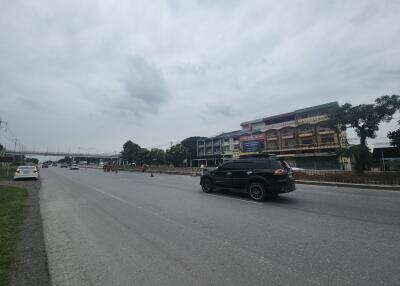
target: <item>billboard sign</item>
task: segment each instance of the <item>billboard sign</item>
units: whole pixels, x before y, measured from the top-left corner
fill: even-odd
[[[255,135],[241,136],[240,138],[241,152],[243,153],[247,153],[260,152],[264,150],[265,142],[265,134],[259,134]]]

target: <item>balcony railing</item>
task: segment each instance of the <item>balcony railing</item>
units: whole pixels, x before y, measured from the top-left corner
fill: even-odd
[[[333,130],[318,130],[318,133],[319,135],[332,134],[336,132]]]
[[[328,116],[326,115],[319,115],[321,116],[316,116],[305,118],[297,119],[297,123],[299,124],[303,124],[307,123],[310,124],[317,123],[321,121],[327,120],[328,118]]]
[[[266,125],[263,129],[264,130],[275,129],[279,129],[281,128],[290,126],[291,127],[295,127],[296,122],[293,119],[292,121],[288,121],[279,123]]]
[[[299,147],[314,147],[318,146],[314,143],[316,142],[311,142],[313,143],[301,143],[300,142]]]
[[[273,141],[278,140],[278,137],[276,135],[272,136],[268,136],[268,134],[266,138],[268,142],[269,141]]]
[[[337,145],[337,143],[333,141],[334,142],[321,142],[318,144],[322,146],[333,145]]]
[[[273,149],[271,150],[275,150],[280,149],[278,145],[267,145],[266,148],[268,150]]]
[[[281,150],[282,149],[294,149],[298,147],[297,145],[289,145],[287,146],[282,146]]]
[[[301,132],[301,130],[298,135],[300,137],[314,136],[313,135],[313,131],[305,131]]]

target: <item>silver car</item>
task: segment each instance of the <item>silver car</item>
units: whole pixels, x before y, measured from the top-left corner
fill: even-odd
[[[35,166],[19,166],[16,171],[14,175],[14,180],[26,178],[39,179],[39,172],[37,167]]]

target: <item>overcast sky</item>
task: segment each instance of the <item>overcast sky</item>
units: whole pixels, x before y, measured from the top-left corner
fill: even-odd
[[[212,136],[221,132],[240,129],[240,122],[332,101],[356,103],[372,103],[376,97],[387,94],[400,94],[400,1],[281,1],[200,0],[196,1],[68,0],[64,1],[44,0],[0,0],[0,117],[8,122],[11,131],[8,137],[1,131],[0,142],[11,146],[10,134],[17,136],[27,148],[100,152],[120,151],[122,144],[129,139],[145,147],[164,145],[195,135]],[[388,130],[397,128],[394,121],[379,132],[381,142]]]

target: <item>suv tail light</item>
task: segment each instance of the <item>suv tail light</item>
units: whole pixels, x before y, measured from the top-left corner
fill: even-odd
[[[284,169],[277,169],[276,171],[275,169],[274,175],[284,175],[288,174],[288,171]]]
[[[33,173],[36,173],[37,171],[38,170],[33,170]]]
[[[18,169],[17,168],[16,173],[20,173],[20,170]]]

